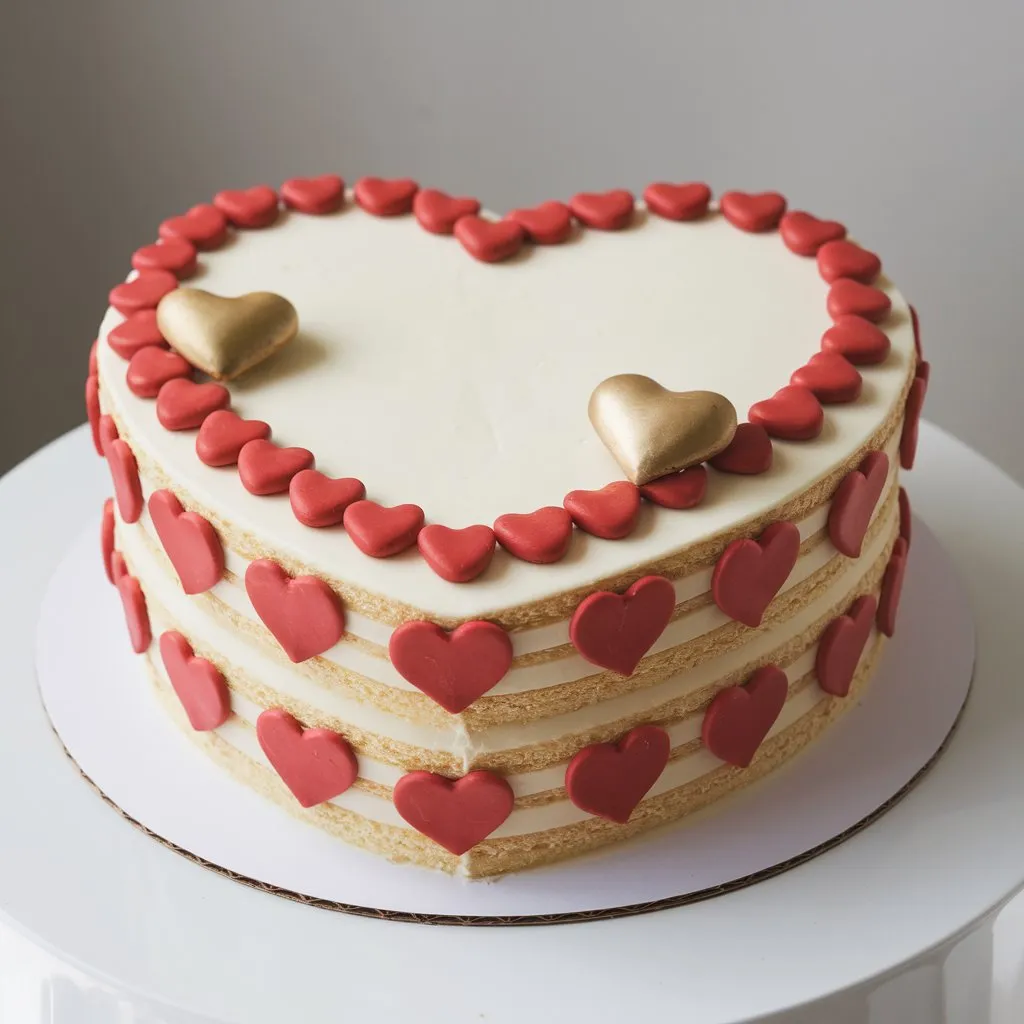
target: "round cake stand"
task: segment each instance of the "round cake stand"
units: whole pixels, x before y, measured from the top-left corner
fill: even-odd
[[[1016,667],[1024,642],[1019,609],[1024,605],[1024,492],[985,460],[935,428],[926,427],[909,488],[914,508],[932,527],[966,580],[977,619],[979,653],[973,694],[947,751],[911,793],[877,822],[831,851],[768,881],[691,906],[628,918],[557,926],[518,928],[431,927],[329,913],[264,894],[202,869],[148,838],[102,803],[85,785],[50,730],[33,682],[33,639],[37,608],[50,574],[81,527],[109,491],[109,482],[83,427],[39,452],[0,481],[3,580],[0,613],[4,658],[0,743],[0,1019],[65,1024],[187,1024],[222,1022],[313,1024],[344,1019],[455,1024],[482,1020],[498,1024],[547,1019],[605,1021],[673,1019],[699,1024],[763,1021],[794,1024],[983,1024],[990,1019],[994,920],[999,910],[1024,884],[1024,693]]]

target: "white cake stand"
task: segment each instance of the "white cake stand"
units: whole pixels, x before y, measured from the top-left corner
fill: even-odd
[[[1020,610],[1024,596],[1024,491],[960,443],[929,427],[909,486],[915,507],[940,538],[967,582],[978,623],[979,654],[973,696],[945,755],[905,799],[869,828],[807,864],[754,886],[695,905],[632,918],[535,928],[435,928],[328,913],[259,893],[190,863],[149,839],[103,805],[81,781],[51,732],[33,685],[33,635],[37,606],[50,574],[68,545],[108,491],[108,481],[81,428],[42,451],[0,481],[4,583],[0,595],[4,663],[0,735],[0,1019],[75,1024],[190,1024],[225,1021],[309,1024],[340,1020],[506,1024],[545,1019],[604,1021],[675,1019],[697,1024],[773,1021],[791,1024],[984,1024],[990,1017],[993,921],[1000,907],[1024,885],[1024,689],[1015,664],[1024,647]]]

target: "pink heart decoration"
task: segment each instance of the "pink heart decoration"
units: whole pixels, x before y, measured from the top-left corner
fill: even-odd
[[[224,572],[224,552],[217,533],[209,522],[197,513],[186,510],[171,490],[161,489],[151,493],[148,503],[150,517],[162,545],[176,572],[185,594],[198,594],[209,590],[221,580]]]
[[[223,675],[209,660],[195,656],[193,649],[184,636],[178,631],[167,631],[160,636],[159,645],[162,660],[173,688],[189,720],[190,724],[195,731],[211,731],[223,724],[231,716],[230,693]]]
[[[365,486],[356,478],[333,479],[313,469],[303,469],[291,478],[289,485],[289,498],[294,515],[304,525],[316,528],[323,528],[336,525],[342,522],[346,508],[365,497]]]

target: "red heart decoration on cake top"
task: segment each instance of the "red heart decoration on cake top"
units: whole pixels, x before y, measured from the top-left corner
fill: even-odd
[[[571,235],[572,225],[572,216],[568,205],[558,201],[546,201],[535,207],[515,209],[505,215],[505,219],[513,221],[520,225],[531,242],[538,244],[558,244],[563,242]]]
[[[900,457],[901,467],[906,470],[912,469],[916,458],[920,417],[927,389],[927,380],[921,377],[915,377],[909,391],[904,411],[904,421],[900,441]]]
[[[189,242],[199,250],[212,250],[221,246],[227,238],[228,218],[213,204],[200,204],[193,207],[185,214],[165,220],[160,225],[158,233],[160,238],[182,238]]]
[[[509,552],[522,560],[536,564],[549,564],[559,561],[567,552],[571,543],[573,526],[572,518],[563,507],[549,506],[528,514],[508,514],[500,516],[494,523],[493,528],[498,542]]]
[[[152,637],[145,597],[138,580],[123,570],[116,578],[116,585],[121,599],[133,651],[137,654],[145,653],[150,645]]]
[[[517,222],[510,220],[490,221],[475,215],[468,215],[460,218],[454,225],[454,235],[470,255],[481,262],[492,263],[507,259],[519,251],[525,239],[525,232]]]
[[[448,582],[461,583],[471,581],[484,572],[492,560],[496,543],[494,531],[488,526],[476,525],[461,529],[453,529],[440,525],[433,524],[424,527],[418,532],[417,543],[420,553],[435,572]]]
[[[607,743],[594,744],[580,750],[571,761],[566,772],[565,783],[568,797],[574,805],[587,812],[621,824],[626,823],[639,803],[658,780],[667,764],[671,749],[670,737],[663,729],[652,725],[641,725],[631,730],[617,744]]]
[[[919,318],[916,308],[912,305],[908,306],[910,314],[913,330],[915,349],[919,361],[923,355],[921,343]]]
[[[707,469],[702,465],[695,465],[676,473],[668,474],[639,487],[642,497],[662,507],[678,510],[688,509],[697,506],[705,497],[707,486]]]
[[[87,376],[85,387],[85,402],[92,440],[96,451],[100,456],[104,454],[100,431],[101,410],[99,396],[99,381],[96,375]]]
[[[873,596],[867,595],[859,598],[852,606],[849,613],[838,617],[829,624],[820,641],[816,657],[815,668],[820,688],[833,696],[844,697],[848,695],[860,659],[871,632],[875,617],[877,604]]]
[[[144,347],[165,345],[165,340],[157,326],[155,309],[145,309],[133,314],[110,330],[107,336],[108,343],[113,350],[124,359],[130,360],[135,353]]]
[[[267,185],[263,184],[240,190],[224,190],[217,193],[214,198],[213,203],[235,227],[254,229],[268,226],[276,220],[279,212],[277,193]]]
[[[166,430],[177,431],[199,428],[210,413],[227,407],[230,402],[230,394],[225,386],[212,382],[200,383],[184,378],[175,378],[166,382],[158,391],[156,408],[158,421]]]
[[[345,511],[351,504],[365,498],[365,488],[362,482],[355,478],[333,479],[313,469],[304,469],[291,478],[289,485],[290,504],[297,519],[306,526],[321,528],[337,525],[342,522]]]
[[[481,204],[477,199],[469,197],[453,197],[437,189],[422,189],[415,194],[412,206],[413,213],[420,225],[429,232],[443,235],[452,234],[456,222],[462,217],[478,214]]]
[[[396,670],[407,680],[450,713],[459,714],[498,683],[510,668],[513,656],[512,643],[506,632],[494,623],[479,621],[464,623],[450,634],[435,624],[424,621],[413,621],[399,626],[392,634],[389,644],[389,656]]]
[[[841,278],[851,279],[866,284],[871,284],[881,271],[881,260],[877,255],[847,240],[835,240],[822,245],[817,254],[817,262],[820,274],[826,282],[832,283]]]
[[[855,315],[874,322],[884,320],[891,312],[891,300],[885,292],[877,288],[849,279],[844,278],[834,282],[828,291],[827,304],[828,314],[834,319],[847,315]]]
[[[574,490],[565,496],[563,505],[579,528],[590,534],[604,539],[615,540],[627,536],[635,527],[640,509],[640,491],[634,484],[628,481],[616,481],[598,490]]]
[[[752,628],[760,626],[767,608],[782,588],[796,564],[801,543],[799,529],[792,522],[778,522],[767,527],[757,539],[738,539],[729,544],[717,561],[712,578],[712,596],[717,606],[729,617]]]
[[[367,555],[380,558],[392,556],[405,550],[415,543],[424,521],[423,509],[411,503],[387,508],[367,499],[353,503],[345,510],[343,521],[345,529],[357,547]]]
[[[354,185],[354,194],[357,202],[365,211],[378,216],[392,216],[408,213],[412,208],[414,197],[419,187],[417,183],[410,179],[395,179],[389,180],[373,177],[363,177]]]
[[[148,499],[148,510],[156,532],[186,594],[198,594],[207,591],[219,582],[224,572],[224,552],[217,533],[209,522],[197,513],[186,510],[171,490],[162,489],[153,492]]]
[[[569,634],[571,642],[583,658],[596,665],[629,677],[661,635],[671,619],[676,603],[676,593],[670,580],[659,576],[647,576],[637,581],[621,595],[606,591],[596,592],[587,596],[576,609],[570,621]]]
[[[161,657],[171,684],[189,720],[190,724],[195,731],[210,731],[225,723],[230,716],[230,693],[222,673],[208,660],[195,656],[193,649],[185,637],[178,631],[167,631],[162,634],[159,641]]]
[[[393,789],[393,803],[400,816],[415,829],[456,856],[466,853],[498,828],[511,814],[515,796],[507,781],[487,771],[477,770],[455,781],[424,771],[414,771],[402,777]]]
[[[890,341],[886,334],[874,324],[859,316],[847,315],[837,318],[833,326],[826,330],[821,341],[822,351],[842,356],[851,363],[859,365],[880,363],[886,359],[890,350]]]
[[[810,440],[820,435],[824,422],[824,414],[820,402],[807,387],[789,385],[777,391],[772,398],[757,403],[748,410],[749,421],[759,424],[773,437],[785,440]]]
[[[864,457],[858,468],[852,471],[842,480],[833,497],[830,507],[828,522],[829,537],[834,547],[843,554],[852,558],[860,557],[864,538],[873,514],[888,477],[889,462],[887,454],[874,450]]]
[[[154,346],[139,349],[131,358],[126,373],[126,382],[130,390],[137,396],[143,398],[155,398],[165,383],[173,379],[188,377],[192,371],[191,365],[177,353],[165,348]]]
[[[722,195],[719,204],[721,212],[730,223],[744,231],[756,233],[772,230],[777,226],[786,210],[786,198],[779,193],[769,192],[750,194],[738,191],[729,191]]]
[[[650,184],[644,191],[643,198],[646,206],[657,215],[670,220],[683,221],[698,219],[706,215],[712,194],[708,184],[697,182],[678,184],[659,182]]]
[[[891,637],[894,633],[907,562],[908,544],[906,538],[898,537],[882,580],[876,621],[877,627],[884,635]]]
[[[790,379],[790,384],[809,389],[822,404],[843,403],[854,401],[860,396],[863,382],[861,375],[845,357],[835,352],[827,351],[817,353],[811,357],[808,363],[793,373]]]
[[[257,739],[266,756],[283,781],[302,806],[308,808],[327,801],[346,791],[355,781],[358,775],[357,760],[349,744],[340,734],[325,728],[306,729],[290,714],[280,707],[262,711],[256,722]]]
[[[254,440],[269,438],[272,429],[264,421],[244,419],[228,409],[214,411],[203,420],[196,442],[196,449],[199,459],[208,466],[221,467],[235,464],[243,447]]]
[[[292,578],[276,563],[268,559],[260,559],[249,564],[245,577],[246,591],[257,614],[293,662],[298,663],[320,654],[334,646],[345,632],[345,616],[340,598],[325,582],[316,577],[307,575]]]
[[[112,562],[112,558],[115,547],[115,528],[114,505],[113,499],[108,498],[104,501],[101,524],[101,547],[104,569],[109,582],[115,583]]]
[[[302,213],[321,215],[336,211],[344,202],[344,180],[336,174],[325,174],[311,178],[293,178],[284,182],[281,187],[281,197],[286,205]]]
[[[197,253],[195,247],[188,241],[182,238],[172,238],[138,248],[132,256],[131,266],[138,271],[151,270],[163,270],[172,273],[179,279],[186,278],[194,274],[197,268]]]
[[[264,438],[258,438],[247,442],[239,451],[237,460],[239,476],[244,487],[253,495],[268,495],[282,493],[288,490],[291,479],[299,472],[312,466],[315,460],[312,452],[300,447],[281,447]]]
[[[572,197],[568,204],[573,215],[584,224],[592,228],[603,230],[620,230],[630,224],[633,219],[635,210],[635,201],[633,195],[626,189],[615,189],[600,193],[579,193]]]
[[[138,521],[143,507],[141,484],[136,460],[129,445],[121,438],[114,438],[104,445],[105,454],[110,468],[117,507],[123,521],[130,524]]]
[[[753,423],[742,423],[738,425],[732,441],[723,451],[709,460],[712,467],[721,472],[745,475],[755,475],[765,472],[772,467],[773,455],[773,446],[770,436],[763,426]]]
[[[845,238],[846,228],[841,222],[824,220],[802,211],[791,211],[782,217],[779,224],[780,235],[787,248],[798,255],[807,256],[814,256],[823,245],[829,242]]]
[[[912,529],[912,513],[908,495],[904,488],[900,486],[898,495],[899,515],[899,536],[904,539],[909,547]]]
[[[114,287],[109,294],[109,303],[113,308],[126,317],[145,309],[154,309],[164,296],[178,287],[178,279],[174,274],[164,270],[147,270],[138,272],[133,280],[124,282]]]
[[[782,710],[788,695],[788,680],[785,672],[773,665],[766,665],[756,671],[745,685],[729,687],[719,692],[709,705],[702,722],[702,743],[713,755],[739,768],[748,767]]]

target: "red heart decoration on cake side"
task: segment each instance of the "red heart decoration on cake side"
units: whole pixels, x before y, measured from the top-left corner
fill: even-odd
[[[806,388],[811,391],[820,402],[826,404],[854,402],[861,394],[863,381],[861,375],[845,357],[834,352],[819,352],[812,356],[808,363],[793,373],[790,379],[792,385]]]
[[[517,222],[510,220],[490,221],[475,215],[468,215],[460,218],[454,225],[454,234],[469,254],[479,261],[487,263],[499,262],[510,257],[520,250],[525,239],[525,232]]]
[[[263,184],[240,190],[224,190],[217,193],[214,198],[213,203],[235,227],[254,229],[269,226],[277,219],[279,211],[279,202],[277,193],[267,185]]]
[[[245,489],[255,495],[269,495],[282,493],[288,490],[292,478],[299,472],[312,466],[315,460],[312,452],[300,447],[281,447],[264,438],[258,438],[247,442],[239,451],[237,459],[239,476]]]
[[[290,714],[280,707],[262,711],[256,722],[257,738],[263,751],[282,780],[303,807],[309,808],[325,802],[345,792],[355,781],[358,775],[358,763],[350,745],[340,734],[325,728],[306,729]]]
[[[108,498],[104,501],[101,523],[101,549],[104,569],[109,582],[115,584],[112,562],[112,557],[115,547],[115,528],[114,505],[113,499]]]
[[[567,795],[574,805],[591,814],[622,824],[627,823],[635,809],[658,780],[667,764],[671,749],[670,739],[666,731],[654,725],[642,725],[631,730],[617,743],[594,744],[580,750],[569,763],[565,779]]]
[[[820,403],[813,393],[805,387],[790,385],[778,390],[773,397],[757,403],[750,408],[748,415],[751,421],[760,425],[774,438],[793,441],[810,440],[820,435],[824,422],[824,414]]]
[[[325,582],[314,576],[291,577],[276,563],[267,558],[251,562],[245,574],[246,591],[258,616],[274,636],[291,661],[299,663],[321,654],[335,645],[345,632],[345,616],[340,598]]]
[[[827,525],[830,540],[837,550],[848,557],[855,558],[860,556],[864,539],[873,514],[888,477],[889,462],[887,454],[880,451],[873,451],[864,457],[857,469],[853,470],[843,479],[832,498]]]
[[[747,422],[738,425],[732,441],[723,451],[709,460],[711,466],[721,472],[744,475],[756,475],[770,470],[773,460],[773,446],[770,436],[762,425]]]
[[[569,206],[572,213],[576,218],[588,227],[601,230],[621,230],[630,224],[633,219],[635,210],[635,201],[633,195],[626,189],[615,189],[600,193],[578,193],[570,199]]]
[[[930,378],[930,363],[926,361],[918,361],[915,368],[915,377],[924,381],[926,386]]]
[[[111,474],[118,511],[122,520],[129,524],[137,522],[142,512],[143,500],[137,462],[128,444],[120,438],[115,438],[104,444],[104,448]]]
[[[772,230],[777,226],[786,210],[786,198],[779,193],[769,192],[750,194],[738,191],[730,191],[722,194],[719,204],[721,212],[730,223],[747,232],[757,233]]]
[[[210,661],[197,657],[187,639],[178,631],[167,631],[162,634],[159,641],[161,657],[171,684],[189,720],[194,731],[210,731],[225,723],[230,716],[230,693],[223,675]]]
[[[498,543],[516,557],[533,564],[549,564],[559,561],[567,552],[571,544],[573,527],[572,518],[563,507],[549,506],[528,514],[505,514],[496,520],[493,527]]]
[[[148,270],[139,272],[134,279],[115,286],[109,293],[109,302],[112,307],[126,317],[145,309],[154,309],[164,296],[178,287],[178,279],[174,274],[164,270]]]
[[[119,438],[119,434],[115,423],[111,415],[101,415],[99,427],[100,446],[105,458],[108,448],[111,443]]]
[[[184,238],[172,238],[138,248],[134,253],[131,262],[132,267],[138,271],[151,270],[163,270],[174,274],[179,280],[189,277],[194,274],[197,268],[197,253],[195,247]]]
[[[827,329],[822,337],[821,346],[823,352],[842,356],[853,365],[870,365],[882,362],[887,358],[890,350],[890,341],[886,334],[874,324],[862,317],[849,315],[837,318],[833,326]]]
[[[449,633],[431,622],[415,621],[400,625],[392,634],[389,644],[389,656],[396,670],[407,680],[450,713],[457,714],[469,707],[475,700],[494,687],[508,673],[513,657],[512,643],[507,633],[494,623],[479,621],[468,622]]]
[[[634,583],[622,595],[606,591],[590,594],[577,607],[570,621],[569,632],[570,640],[582,657],[591,663],[629,677],[661,635],[671,619],[676,605],[675,589],[670,580],[659,576],[647,576]]]
[[[909,547],[912,529],[912,513],[908,495],[904,488],[900,486],[898,495],[899,515],[899,536],[904,539]]]
[[[892,637],[895,631],[896,621],[906,568],[908,548],[908,541],[903,537],[899,537],[896,541],[888,564],[884,573],[879,598],[876,622],[877,628],[888,637]]]
[[[712,596],[717,606],[729,617],[752,628],[758,628],[770,603],[781,590],[796,564],[801,543],[799,529],[792,522],[778,522],[767,527],[757,539],[738,539],[728,545],[716,563],[712,578]]]
[[[640,509],[640,491],[634,484],[628,481],[616,481],[598,490],[574,490],[565,496],[563,505],[579,528],[594,536],[611,540],[621,539],[631,533],[636,524]]]
[[[139,349],[131,358],[126,373],[126,382],[132,393],[141,398],[155,398],[165,383],[173,379],[188,377],[192,371],[191,365],[177,353],[165,348],[154,346]]]
[[[479,770],[455,780],[423,771],[414,771],[400,778],[393,789],[393,803],[400,816],[415,829],[456,856],[466,853],[498,828],[510,815],[514,802],[514,794],[508,782],[491,772]]]
[[[910,388],[904,410],[904,419],[900,441],[900,457],[901,467],[906,470],[912,469],[916,458],[920,417],[927,389],[927,379],[920,377],[915,377]]]
[[[336,211],[342,206],[344,199],[344,180],[336,174],[325,174],[311,178],[293,178],[284,182],[281,187],[281,198],[287,206],[300,212],[308,214],[322,215]]]
[[[411,503],[387,508],[367,499],[353,503],[345,511],[342,524],[356,546],[367,555],[380,558],[389,557],[404,551],[415,543],[424,521],[423,509]]]
[[[887,294],[879,289],[850,279],[839,279],[830,286],[827,298],[827,312],[834,319],[848,315],[855,315],[874,322],[884,320],[891,312],[891,300]]]
[[[96,451],[101,457],[104,453],[100,433],[101,409],[99,395],[99,383],[98,376],[92,374],[87,377],[85,388],[85,403],[92,441]]]
[[[654,213],[663,218],[678,221],[686,221],[698,219],[706,215],[712,194],[708,184],[696,182],[678,184],[660,182],[649,185],[644,191],[643,198],[646,206]]]
[[[233,465],[237,462],[242,448],[253,440],[268,439],[272,430],[264,421],[243,419],[230,409],[213,411],[202,422],[196,442],[197,455],[206,466],[221,467]]]
[[[523,229],[528,239],[535,244],[560,244],[568,238],[572,230],[572,216],[568,205],[558,201],[546,201],[535,207],[515,209],[505,215],[505,219],[518,223]]]
[[[115,586],[123,576],[128,575],[127,565],[123,556],[117,549],[112,551],[110,558],[110,568],[112,580]]]
[[[113,350],[124,359],[130,360],[135,353],[144,347],[165,345],[165,340],[157,326],[155,309],[145,309],[133,314],[110,330],[107,336],[108,343]]]
[[[435,572],[444,579],[454,583],[470,582],[484,572],[492,560],[496,543],[494,531],[488,526],[476,525],[461,529],[451,529],[441,525],[434,524],[424,527],[418,532],[417,543],[420,553]]]
[[[199,428],[210,413],[227,407],[230,402],[230,392],[220,384],[209,382],[200,384],[186,378],[176,378],[165,382],[158,392],[156,409],[158,421],[166,430],[177,431]]]
[[[216,249],[224,243],[227,237],[228,223],[226,216],[213,204],[200,204],[193,207],[185,214],[167,219],[160,224],[158,233],[160,238],[182,238],[189,242],[196,248],[204,251]]]
[[[304,469],[291,478],[289,485],[289,499],[295,517],[306,526],[321,528],[337,525],[342,522],[345,510],[352,504],[365,498],[365,488],[362,482],[355,478],[333,479],[313,469]]]
[[[150,624],[145,597],[138,580],[125,570],[115,576],[118,592],[121,599],[133,651],[137,654],[146,653],[152,640]]]
[[[358,180],[354,187],[354,195],[357,202],[367,212],[377,216],[393,216],[408,213],[412,208],[414,197],[418,190],[418,184],[411,179],[395,179],[389,180],[373,177],[365,177]]]
[[[919,317],[916,308],[912,305],[907,305],[910,313],[914,338],[915,350],[919,361],[923,356],[920,333]]]
[[[838,617],[829,624],[820,641],[816,657],[815,668],[820,688],[827,693],[839,697],[847,696],[874,622],[877,604],[873,596],[867,595],[859,598],[852,606],[849,613]]]
[[[426,230],[435,234],[447,235],[452,233],[456,223],[462,217],[478,214],[481,206],[480,201],[470,197],[453,197],[437,189],[423,189],[417,192],[413,200],[412,211],[420,225]]]
[[[676,510],[682,510],[692,508],[700,504],[706,494],[707,484],[707,469],[702,465],[695,465],[678,472],[661,477],[641,486],[639,490],[643,497],[659,506]]]
[[[881,272],[881,260],[877,255],[847,240],[834,240],[822,245],[817,254],[817,266],[822,277],[828,284],[840,279],[851,279],[864,284],[871,284]]]
[[[785,672],[773,665],[766,665],[756,671],[745,685],[729,687],[719,692],[709,705],[702,722],[702,743],[716,757],[739,768],[748,767],[780,714],[788,696],[788,680]]]
[[[802,211],[794,211],[785,214],[781,219],[779,225],[780,236],[788,249],[796,254],[804,256],[814,256],[822,246],[829,242],[845,238],[846,228],[841,222],[824,220]]]
[[[150,517],[164,550],[172,564],[186,594],[198,594],[209,590],[219,582],[224,572],[224,552],[217,533],[209,522],[197,513],[186,510],[171,490],[161,489],[151,493],[148,503]]]

